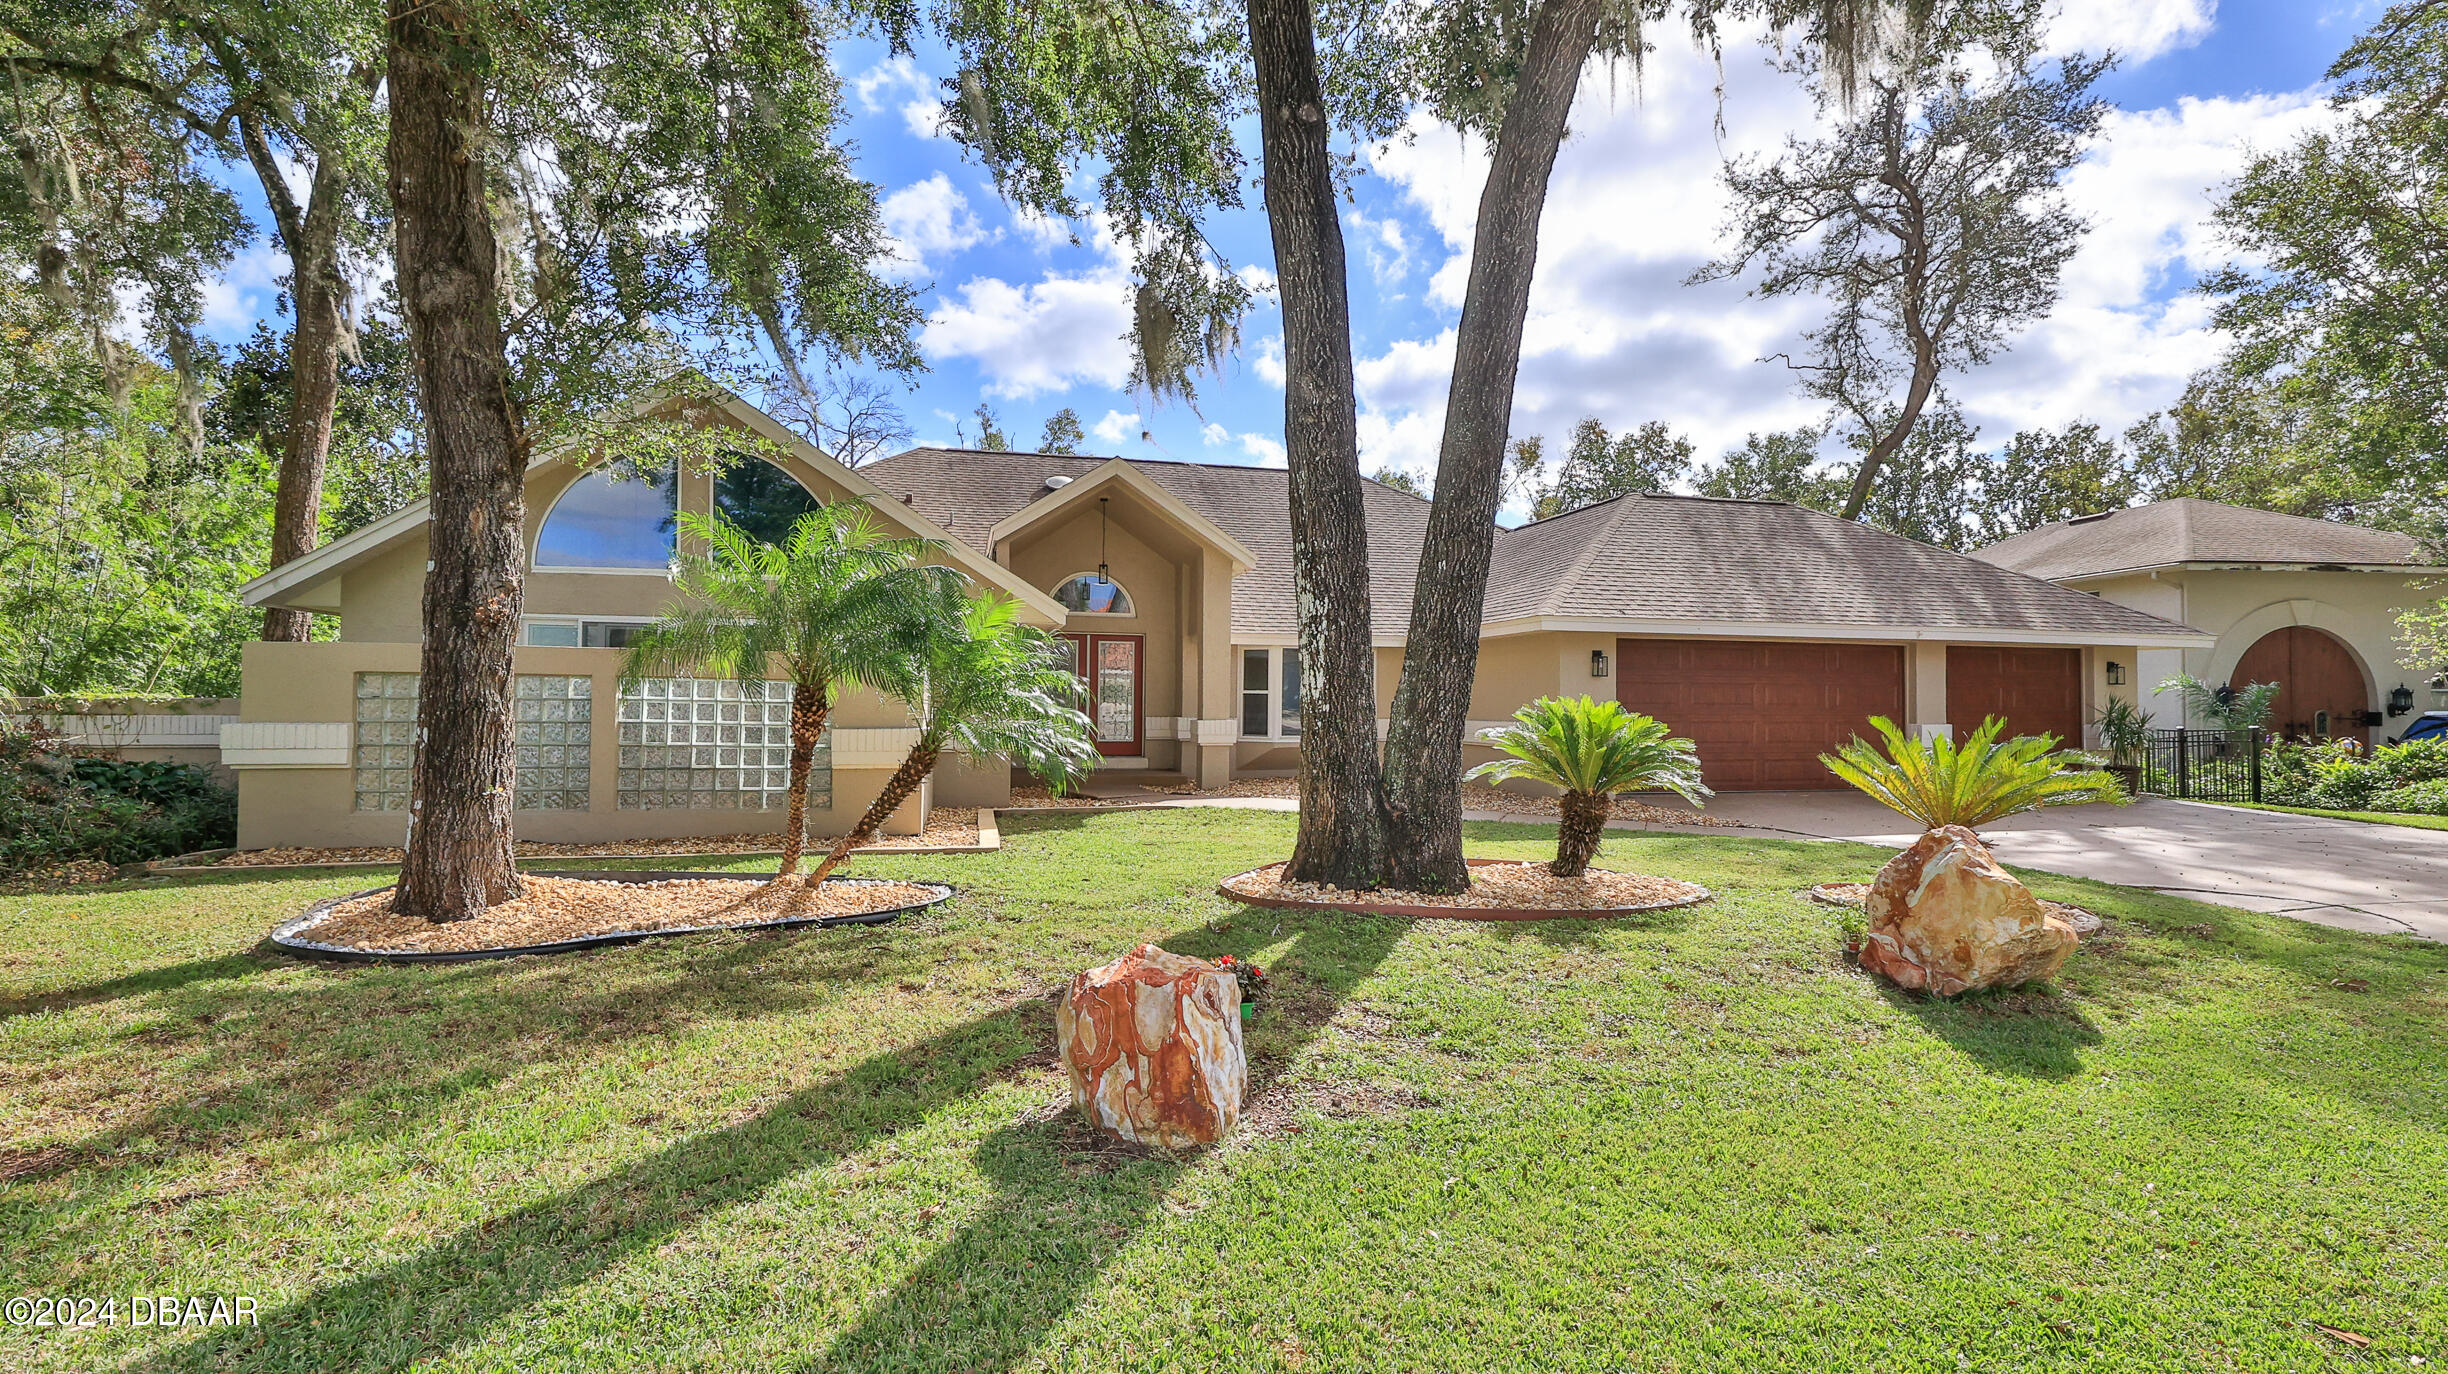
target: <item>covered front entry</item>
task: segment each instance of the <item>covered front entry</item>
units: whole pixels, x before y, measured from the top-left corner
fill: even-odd
[[[2080,649],[1951,645],[1946,650],[1946,717],[1959,741],[1992,715],[2006,719],[2001,738],[2043,734],[2055,736],[2064,748],[2080,748],[2084,739],[2083,675]]]
[[[1143,717],[1144,635],[1071,634],[1060,637],[1072,647],[1072,667],[1085,679],[1089,698],[1088,713],[1094,722],[1097,747],[1102,755],[1133,757],[1143,754],[1141,722]]]
[[[2362,670],[2351,648],[2332,634],[2313,626],[2295,625],[2275,630],[2259,638],[2240,658],[2228,681],[2238,688],[2254,683],[2277,682],[2281,687],[2268,718],[2269,728],[2290,736],[2331,736],[2362,731],[2362,713],[2372,708]]]
[[[1705,783],[1720,791],[1842,788],[1818,759],[1854,736],[1870,736],[1870,716],[1904,720],[1904,654],[1901,646],[1723,640],[1624,639],[1618,641],[1617,694],[1625,708],[1654,716],[1698,745]]]

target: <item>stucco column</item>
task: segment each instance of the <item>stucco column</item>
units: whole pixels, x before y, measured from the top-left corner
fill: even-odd
[[[1198,561],[1198,648],[1195,741],[1184,749],[1196,748],[1196,780],[1202,788],[1220,787],[1232,778],[1233,742],[1238,732],[1238,669],[1231,631],[1231,564],[1213,549],[1201,549]]]
[[[1923,640],[1908,645],[1907,710],[1911,720],[1906,733],[1914,737],[1952,732],[1953,722],[1948,720],[1946,702],[1946,676],[1947,646],[1944,642]]]

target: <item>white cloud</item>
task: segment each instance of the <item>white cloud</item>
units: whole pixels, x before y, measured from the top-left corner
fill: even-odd
[[[930,257],[957,253],[1000,236],[998,231],[989,231],[977,220],[966,197],[943,172],[939,171],[924,180],[894,191],[880,203],[880,217],[896,246],[891,262],[892,269],[909,275],[926,273]]]
[[[1202,426],[1201,433],[1203,443],[1210,447],[1220,445],[1232,437],[1230,429],[1219,423],[1210,421]]]
[[[2100,52],[2114,50],[2131,66],[2198,43],[2213,30],[2218,0],[2063,0],[2048,32],[2049,47],[2056,52]]]
[[[1747,433],[1794,427],[1818,415],[1774,361],[1822,312],[1815,300],[1750,300],[1742,283],[1683,284],[1717,250],[1728,207],[1719,174],[1721,155],[1774,154],[1788,135],[1813,128],[1818,115],[1793,81],[1729,46],[1719,137],[1715,69],[1687,45],[1672,41],[1650,56],[1637,86],[1596,75],[1584,85],[1551,183],[1517,389],[1513,432],[1560,438],[1580,416],[1595,414],[1615,429],[1657,418],[1692,437],[1704,459],[1737,445]],[[2068,198],[2094,229],[2065,274],[2061,305],[1994,364],[1948,384],[1993,443],[2020,427],[2088,417],[2115,428],[2176,398],[2186,376],[2218,353],[2205,302],[2185,290],[2198,272],[2225,259],[2207,220],[2214,186],[2239,170],[2246,146],[2276,147],[2322,116],[2319,95],[2309,92],[2235,99],[2186,99],[2167,109],[2112,113],[2092,154],[2067,179]],[[1485,163],[1484,149],[1447,128],[1415,120],[1409,138],[1372,151],[1371,163],[1397,195],[1362,196],[1369,223],[1407,220],[1416,266],[1431,273],[1426,297],[1444,321],[1357,359],[1364,463],[1429,469],[1438,449],[1452,354],[1450,323],[1461,302]],[[1281,385],[1280,341],[1258,348],[1257,372]],[[2142,6],[2168,34],[2190,33],[2165,4]],[[2087,6],[2068,18],[2091,24]]]
[[[1016,205],[1011,207],[1011,217],[1022,238],[1039,252],[1047,252],[1079,242],[1072,223],[1060,217],[1042,214],[1027,206]]]
[[[1347,214],[1346,222],[1359,243],[1373,280],[1382,288],[1401,284],[1413,265],[1411,245],[1404,226],[1398,218],[1373,218],[1364,211],[1355,209]]]
[[[1282,468],[1288,466],[1287,451],[1280,441],[1262,434],[1247,432],[1239,436],[1241,446],[1246,453],[1256,458],[1260,467]]]
[[[275,301],[284,288],[282,281],[291,268],[287,255],[265,239],[238,251],[220,274],[202,281],[200,324],[205,335],[240,339],[252,333],[257,321],[276,320]],[[131,315],[132,295],[122,301],[122,319]],[[141,327],[128,330],[128,337],[142,337]]]
[[[1117,274],[1100,272],[1083,275],[1050,274],[1035,283],[1017,286],[992,276],[971,279],[941,301],[930,314],[919,339],[923,353],[933,359],[968,358],[975,362],[992,396],[1022,400],[1084,382],[1117,389],[1127,384],[1131,358],[1123,336],[1130,324],[1128,281]]]
[[[1252,367],[1261,379],[1280,390],[1285,385],[1286,373],[1282,339],[1278,334],[1261,340],[1253,356]]]
[[[942,106],[935,80],[920,70],[908,54],[898,54],[851,79],[850,85],[865,112],[874,114],[897,104],[906,128],[915,138],[930,139],[941,135]]]
[[[1104,416],[1091,426],[1091,432],[1098,438],[1109,444],[1119,445],[1138,437],[1141,417],[1136,413],[1125,413],[1109,409]]]

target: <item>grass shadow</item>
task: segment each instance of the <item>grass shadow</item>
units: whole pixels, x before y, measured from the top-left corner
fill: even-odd
[[[246,953],[209,958],[135,972],[84,987],[0,996],[0,1020],[93,1005],[133,996],[177,990],[199,984],[241,979],[258,974],[275,965],[265,946]]]
[[[1021,1122],[996,1131],[978,1146],[975,1161],[996,1187],[996,1200],[800,1370],[810,1371],[898,1371],[919,1367],[976,1371],[1006,1371],[1025,1359],[1098,1278],[1103,1266],[1158,1216],[1163,1197],[1174,1182],[1199,1164],[1206,1152],[1122,1151],[1115,1155],[1092,1155],[1099,1143],[1069,1107],[1051,1120]],[[1291,949],[1274,957],[1272,989],[1248,1040],[1251,1074],[1246,1102],[1257,1102],[1388,955],[1410,923],[1386,918],[1313,916]],[[1205,956],[1228,951],[1213,931],[1202,928],[1165,947]]]
[[[241,1368],[396,1371],[475,1342],[497,1323],[562,1291],[583,1284],[714,1214],[751,1201],[784,1179],[852,1155],[1000,1082],[1043,1066],[1053,1043],[1053,1001],[1036,995],[917,1043],[873,1056],[839,1075],[800,1090],[735,1125],[693,1136],[605,1176],[465,1229],[406,1260],[266,1312],[257,1327],[218,1329],[129,1363],[131,1369],[162,1372]],[[1406,928],[1397,921],[1358,930],[1319,923],[1275,963],[1297,990],[1316,982],[1333,1001],[1373,970]],[[990,1139],[980,1159],[1016,1182],[997,1216],[1061,1210],[1044,1171],[1064,1172],[1060,1142],[1042,1130],[1014,1126]],[[1013,1303],[1025,1330],[1036,1333],[1065,1309],[1094,1271],[1058,1275],[1057,1266],[1006,1259],[1014,1289],[998,1296],[970,1281],[968,1302]],[[892,1313],[941,1286],[945,1260],[985,1263],[989,1228],[971,1229],[838,1344],[843,1351],[869,1346],[898,1324]],[[1287,1010],[1280,1023],[1252,1033],[1253,1076],[1274,1071],[1314,1035],[1326,1016]],[[1160,940],[1166,948],[1193,954],[1248,953],[1259,940],[1253,932],[1227,937],[1200,925]],[[983,1329],[951,1338],[1016,1352],[1027,1343],[989,1342]],[[1093,1226],[1119,1225],[1116,1212]]]

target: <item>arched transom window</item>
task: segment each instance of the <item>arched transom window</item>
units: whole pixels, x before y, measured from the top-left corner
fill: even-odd
[[[1091,571],[1069,577],[1055,588],[1054,597],[1066,610],[1076,613],[1130,616],[1136,613],[1130,597],[1120,584],[1109,577]]]
[[[658,471],[616,462],[588,472],[565,490],[546,516],[538,534],[534,563],[537,568],[661,572],[670,568],[676,536],[676,470],[669,466]]]

